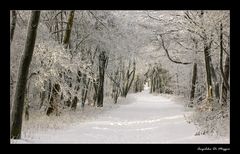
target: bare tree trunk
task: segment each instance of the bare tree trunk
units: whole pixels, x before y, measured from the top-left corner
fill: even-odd
[[[150,81],[150,93],[153,93],[153,76],[151,76]]]
[[[180,93],[179,82],[178,78],[178,74],[176,73],[177,86],[178,96]]]
[[[203,40],[205,41],[204,44],[204,48],[205,64],[206,69],[207,85],[207,92],[208,96],[207,96],[208,98],[206,99],[211,99],[213,95],[212,88],[211,72],[210,63],[210,55],[211,41],[208,45],[206,41],[208,40]]]
[[[84,104],[85,104],[87,97],[89,89],[90,81],[90,79],[88,79],[87,83],[85,88],[86,88],[84,93],[83,100]]]
[[[58,30],[59,32],[58,22],[58,18],[56,16],[55,21],[55,31],[57,31],[56,36],[55,34],[56,38],[55,36],[56,41],[60,44],[60,36]]]
[[[139,78],[139,76],[138,74],[134,83],[134,92],[136,93],[141,91],[141,82]]]
[[[22,120],[23,111],[24,105],[24,101],[25,97],[24,93],[26,89],[26,86],[29,68],[31,62],[35,44],[35,41],[37,33],[38,24],[40,15],[40,11],[32,11],[28,26],[28,30],[27,37],[25,45],[24,53],[23,54],[20,63],[18,77],[15,94],[12,110],[11,117],[11,138],[19,139],[21,138]]]
[[[17,15],[15,10],[10,11],[12,12],[12,20],[10,30],[10,44],[12,42],[13,38],[16,25]]]
[[[29,92],[31,80],[33,76],[37,75],[37,73],[33,72],[35,73],[31,73],[30,76],[29,75],[26,85],[27,83],[26,87],[25,96],[24,107],[25,113],[24,111],[25,115],[25,120],[29,120],[29,111],[30,105],[29,100],[30,96],[29,98]]]
[[[156,76],[154,76],[153,79],[153,92],[157,91],[156,90]]]
[[[111,96],[114,101],[115,105],[117,102],[117,100],[121,91],[120,82],[120,77],[121,75],[118,68],[114,73],[109,76],[108,74],[107,74],[109,78],[112,82],[112,89]]]
[[[192,80],[192,84],[191,89],[190,96],[191,106],[193,103],[195,91],[195,87],[197,78],[197,63],[194,63],[193,68]]]
[[[72,101],[71,107],[72,108],[70,109],[75,111],[76,110],[78,101],[78,97],[76,96],[75,96]]]
[[[93,101],[93,106],[95,106],[97,101],[98,95],[98,85],[99,84],[95,83],[98,82],[98,78],[96,82],[95,82],[93,83],[94,91],[93,99],[94,103]]]
[[[133,62],[133,68],[131,72],[130,71],[130,61],[129,63],[128,69],[126,73],[127,74],[122,74],[124,75],[123,82],[124,83],[123,86],[121,95],[122,97],[126,97],[133,82],[135,75],[135,62]]]
[[[120,91],[119,88],[116,83],[113,83],[112,96],[113,100],[114,98],[114,102],[116,105],[119,95]],[[115,74],[115,81],[117,81],[118,71],[116,71]]]
[[[135,77],[135,61],[133,64],[133,69],[129,74],[129,70],[128,69],[127,76],[127,81],[124,93],[124,97],[126,97],[132,84]]]
[[[72,28],[74,16],[74,10],[72,10],[72,12],[71,10],[68,18],[67,27],[64,37],[63,43],[66,49],[69,45],[69,42]]]
[[[224,74],[227,81],[228,83],[230,69],[229,62],[230,64],[230,60],[229,56],[226,56],[225,64],[224,69],[225,67],[224,72]],[[227,85],[225,83],[225,81],[222,86],[222,102],[225,107],[227,104],[227,91],[228,93]]]
[[[120,75],[121,75],[119,71],[119,70],[118,68],[116,72],[115,70],[114,77],[114,79],[112,93],[112,97],[114,101],[115,105],[116,104],[119,96],[120,90]]]
[[[24,110],[25,120],[29,120],[29,106],[30,108],[29,101],[29,94],[28,96],[29,92],[30,82],[28,81],[26,86],[25,95],[24,106]]]
[[[72,28],[74,16],[74,12],[76,11],[73,10],[71,11],[70,12],[70,13],[68,17],[68,21],[67,24],[66,29],[63,40],[63,44],[65,49],[70,48],[70,39]],[[66,104],[68,105],[66,106],[72,106],[73,104],[73,108],[75,108],[75,104],[77,105],[76,100],[78,99],[74,99],[74,100],[75,102],[72,102],[71,103],[71,99],[72,97],[70,93],[69,93],[70,95]],[[61,20],[63,20],[62,11],[61,13]],[[72,84],[70,80],[69,86],[70,88]],[[63,24],[61,21],[61,28],[63,28]],[[66,12],[64,12],[65,14],[66,16]],[[62,36],[61,39],[62,41]],[[70,52],[71,54],[71,51]]]
[[[86,99],[87,97],[88,89],[90,81],[90,79],[87,79],[87,77],[85,73],[83,76],[82,82],[83,80],[83,87],[81,95],[81,100],[82,100],[81,105],[82,109],[85,105]]]
[[[99,83],[98,88],[97,103],[97,107],[103,107],[104,89],[104,82],[105,70],[107,66],[107,61],[108,57],[106,55],[105,51],[102,51],[99,56]]]
[[[53,88],[52,91],[52,96],[51,94],[49,104],[50,106],[48,108],[46,113],[48,116],[55,112],[57,116],[58,114],[59,116],[59,112],[58,105],[59,107],[60,93],[59,95],[60,89],[60,85],[56,83],[55,83],[52,88]]]
[[[222,26],[222,22],[220,25],[220,69],[223,80],[224,83],[226,88],[228,89],[226,90],[229,90],[229,86],[225,73],[224,75],[223,64],[223,59],[222,61],[223,57],[223,39]]]
[[[41,109],[41,107],[42,107],[45,100],[47,96],[47,89],[46,91],[48,82],[45,80],[44,81],[44,90],[40,92],[40,97],[41,101],[40,102],[39,109]]]
[[[63,12],[62,10],[60,15],[61,23],[60,21],[61,30],[63,30]],[[61,31],[60,43],[64,42],[63,41],[63,31]]]
[[[220,98],[219,85],[219,83],[217,79],[216,73],[212,64],[211,57],[210,58],[210,66],[211,72],[212,80],[214,87],[214,91],[215,97],[217,100],[216,101],[218,102]]]

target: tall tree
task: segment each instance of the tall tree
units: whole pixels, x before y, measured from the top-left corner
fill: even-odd
[[[226,55],[225,64],[225,70],[223,70],[223,31],[222,33],[223,29],[222,22],[220,25],[220,69],[223,80],[222,89],[222,93],[221,98],[222,96],[221,100],[223,105],[226,105],[227,103],[227,92],[229,89],[228,79],[229,77],[229,63],[230,59],[228,55]]]
[[[192,104],[194,99],[195,89],[197,77],[197,63],[194,63],[193,67],[192,82],[190,96],[191,105]]]
[[[226,81],[227,82],[228,82],[230,69],[229,62],[230,64],[230,60],[229,56],[226,56],[225,64],[224,69],[224,73]],[[222,103],[225,107],[227,104],[227,95],[228,89],[226,83],[225,85],[225,81],[222,86]]]
[[[125,75],[123,70],[123,77],[124,75],[122,88],[121,92],[121,96],[123,97],[126,97],[128,93],[128,91],[129,91],[135,77],[136,65],[135,60],[133,63],[133,67],[131,71],[130,69],[131,63],[129,60],[129,64],[127,68],[126,74]]]
[[[69,45],[69,42],[72,28],[74,16],[74,12],[75,12],[73,9],[72,12],[71,10],[68,18],[67,27],[67,28],[65,32],[64,39],[63,38],[63,43],[66,49]]]
[[[10,30],[10,44],[12,42],[13,38],[16,25],[17,15],[15,10],[10,11],[12,12],[12,18]]]
[[[213,89],[212,91],[213,87],[212,81],[211,64],[211,57],[210,50],[211,52],[211,47],[213,40],[207,37],[206,29],[203,29],[202,33],[203,33],[202,37],[203,41],[204,49],[203,48],[204,52],[204,58],[205,64],[206,76],[207,82],[206,80],[207,95],[207,99],[210,100],[212,99],[213,95]],[[200,20],[200,26],[203,26],[204,24],[204,16],[206,13],[202,10],[201,10],[198,16],[199,16]]]
[[[219,81],[218,83],[216,72],[213,66],[212,61],[210,58],[210,66],[211,72],[212,82],[214,86],[214,97],[215,97],[217,102],[218,102],[220,98],[219,85]]]
[[[104,82],[105,70],[107,66],[108,58],[108,56],[107,56],[105,51],[101,51],[100,55],[99,56],[99,75],[98,90],[97,103],[97,107],[103,107],[103,103],[104,91]]]
[[[48,115],[48,116],[55,112],[55,114],[58,116],[59,115],[58,104],[60,101],[59,102],[60,96],[59,94],[60,90],[60,85],[57,83],[56,83],[53,85],[52,86],[50,81],[49,83],[51,86],[51,94],[49,102],[49,106],[47,110],[46,115]]]
[[[33,11],[32,10],[30,19],[28,25],[28,30],[27,37],[25,45],[25,48],[20,62],[18,76],[13,105],[11,113],[11,138],[20,139],[21,137],[22,121],[22,117],[24,105],[25,96],[24,93],[25,92],[29,68],[32,58],[37,33],[38,23],[39,23],[40,11]]]
[[[210,59],[211,58],[210,55],[210,50],[212,41],[208,42],[207,43],[207,38],[205,38],[204,43],[204,49],[205,65],[206,71],[207,85],[207,89],[208,99],[211,99],[213,95],[212,88],[212,83],[211,74]]]

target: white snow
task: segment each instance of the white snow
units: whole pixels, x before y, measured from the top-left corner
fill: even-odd
[[[17,141],[11,143],[205,143],[229,143],[229,138],[216,138],[204,135],[200,136],[195,136],[196,128],[193,124],[189,124],[184,117],[189,115],[192,111],[186,111],[182,103],[171,100],[171,97],[167,97],[159,95],[155,96],[149,93],[149,89],[145,88],[143,92],[135,94],[129,94],[127,99],[131,99],[132,103],[124,103],[115,108],[110,109],[102,113],[95,119],[80,122],[69,127],[54,131],[49,131],[42,134],[38,134],[39,137]]]

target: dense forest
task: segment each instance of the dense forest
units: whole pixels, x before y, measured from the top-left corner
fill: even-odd
[[[22,125],[33,118],[39,118],[48,117],[61,119],[66,114],[70,112],[81,114],[86,107],[101,110],[107,102],[116,105],[122,102],[130,94],[143,92],[145,87],[149,87],[149,93],[156,95],[164,94],[181,96],[185,97],[185,107],[194,111],[188,119],[190,123],[194,123],[199,129],[197,135],[213,134],[224,135],[229,131],[230,85],[230,11],[191,10],[177,11],[170,10],[148,11],[136,11],[74,10],[54,10],[44,11],[10,10],[10,96],[11,118],[11,139],[21,139]]]

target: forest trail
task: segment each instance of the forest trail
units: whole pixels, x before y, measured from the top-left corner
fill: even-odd
[[[196,130],[195,125],[187,123],[184,115],[187,115],[191,112],[184,110],[183,103],[178,103],[164,96],[155,96],[149,93],[149,89],[145,89],[143,92],[135,94],[129,94],[128,97],[132,97],[133,102],[119,105],[119,107],[105,112],[94,120],[79,123],[66,129],[57,130],[53,133],[44,134],[38,139],[32,139],[25,142],[27,143],[97,143],[228,143],[230,140],[212,138],[205,136],[195,136]]]

